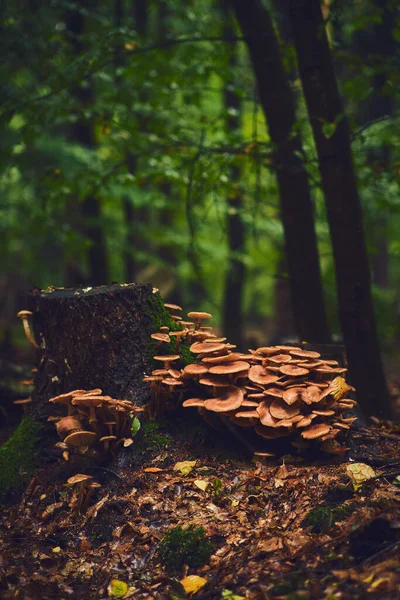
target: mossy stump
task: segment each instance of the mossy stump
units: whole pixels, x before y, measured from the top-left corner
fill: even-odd
[[[47,403],[50,397],[75,389],[86,389],[101,388],[104,393],[115,398],[129,399],[140,405],[144,404],[148,396],[148,385],[142,381],[145,372],[151,370],[151,334],[159,328],[160,324],[168,324],[170,318],[157,291],[149,284],[117,284],[113,285],[79,289],[53,288],[44,291],[34,289],[29,296],[29,308],[33,313],[33,327],[35,338],[40,347],[38,364],[32,408],[34,417],[42,422],[56,409]]]

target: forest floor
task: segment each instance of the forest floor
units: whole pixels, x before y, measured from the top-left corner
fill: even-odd
[[[178,415],[164,421],[148,422],[139,432],[132,445],[107,462],[90,464],[80,457],[64,461],[49,443],[42,453],[42,462],[22,496],[2,507],[0,554],[0,599],[86,600],[116,597],[162,600],[193,597],[197,599],[330,599],[399,598],[400,580],[400,427],[377,422],[352,434],[350,461],[308,460],[293,455],[255,461],[234,437],[216,433],[197,421],[184,420]],[[76,473],[87,473],[100,485],[86,507],[73,502],[74,490],[66,480]],[[347,467],[355,462],[370,465],[375,475],[358,486],[352,484]],[[192,529],[194,547],[182,531],[175,532],[180,548],[164,542],[174,527],[191,525],[205,530]],[[201,588],[191,593],[189,585]]]

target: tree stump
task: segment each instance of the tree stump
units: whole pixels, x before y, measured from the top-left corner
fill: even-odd
[[[40,347],[32,409],[34,417],[42,421],[54,412],[54,406],[49,405],[48,398],[76,389],[86,389],[101,388],[105,394],[118,398],[128,399],[142,406],[148,398],[148,384],[142,382],[143,376],[151,368],[151,334],[164,324],[168,324],[170,318],[157,291],[149,284],[122,284],[80,289],[54,288],[45,291],[35,290],[29,294],[29,308],[33,313],[32,321],[35,338]]]

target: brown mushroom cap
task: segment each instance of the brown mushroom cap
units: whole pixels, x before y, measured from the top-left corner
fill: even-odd
[[[223,390],[217,398],[213,398],[205,401],[204,406],[206,409],[215,412],[227,412],[233,410],[235,410],[240,407],[244,399],[243,392],[240,387],[232,386],[227,387],[222,389]]]
[[[268,427],[274,427],[277,422],[277,418],[276,420],[271,414],[270,409],[270,403],[265,401],[262,401],[256,409],[262,424]]]
[[[164,303],[165,308],[166,308],[172,311],[182,311],[182,308],[176,304]]]
[[[284,363],[288,363],[292,361],[292,357],[288,354],[284,354],[280,353],[282,354],[277,354],[272,356],[268,358],[268,362],[271,363],[279,365],[279,364]]]
[[[167,377],[162,380],[162,384],[164,384],[170,386],[180,386],[184,385],[183,382],[173,377]]]
[[[255,410],[251,410],[249,411],[244,411],[236,412],[235,417],[239,418],[250,419],[257,419],[258,422],[259,418],[260,418],[258,412]]]
[[[157,356],[153,356],[154,360],[165,362],[167,363],[175,361],[181,358],[180,355],[161,355]]]
[[[204,365],[202,364],[195,363],[191,364],[188,364],[183,370],[184,374],[189,376],[194,375],[200,375],[204,374],[208,372],[208,368]]]
[[[109,435],[107,436],[102,436],[104,437],[100,438],[100,442],[109,442],[117,439],[117,437],[113,435]]]
[[[286,419],[282,419],[278,421],[278,426],[282,427],[291,428],[297,423],[304,419],[302,415],[296,415],[294,416]]]
[[[213,375],[207,374],[205,375],[198,380],[201,385],[217,387],[230,387],[233,383],[228,379],[217,375]]]
[[[203,321],[201,320],[212,318],[212,316],[210,313],[202,312],[190,312],[189,314],[188,312],[188,317],[197,321]]]
[[[302,376],[307,375],[309,374],[309,370],[303,367],[287,364],[289,365],[282,365],[279,370],[283,374],[293,377],[298,377]]]
[[[82,406],[91,408],[101,405],[103,401],[112,398],[105,396],[99,396],[97,395],[93,396],[85,395],[80,396],[74,396],[71,403],[75,406]]]
[[[180,378],[182,374],[181,371],[180,371],[176,369],[169,369],[167,372],[169,376],[175,378],[175,379],[179,379]]]
[[[31,311],[27,310],[22,310],[17,313],[17,317],[21,319],[29,317],[33,315],[33,314]]]
[[[68,484],[73,485],[80,483],[84,482],[82,481],[87,481],[91,479],[93,479],[93,477],[85,474],[79,474],[79,473],[71,477],[67,480]]]
[[[216,343],[212,342],[208,343],[204,342],[194,342],[190,347],[190,351],[195,354],[206,354],[220,351],[225,349],[225,343]]]
[[[219,365],[213,366],[209,368],[209,374],[215,374],[220,375],[227,374],[225,375],[237,373],[248,370],[250,366],[249,363],[242,361],[235,361],[231,362],[225,363]]]
[[[22,399],[18,399],[14,401],[13,400],[13,404],[18,405],[22,405],[24,406],[32,403],[32,398],[30,397]]]
[[[60,419],[56,424],[57,433],[58,433],[60,437],[63,437],[74,431],[81,430],[83,429],[81,420],[75,416],[67,416]]]
[[[259,347],[258,349],[257,347],[256,353],[265,356],[271,356],[279,353],[279,347]]]
[[[276,382],[279,378],[279,377],[268,372],[263,366],[259,365],[253,365],[249,370],[248,374],[248,378],[251,382],[262,385],[267,385]]]
[[[320,438],[330,433],[331,427],[324,423],[320,423],[303,430],[301,434],[304,439],[315,439]]]
[[[71,446],[78,447],[88,446],[93,444],[96,441],[97,437],[96,433],[88,431],[78,431],[72,433],[64,439],[65,443]]]
[[[166,333],[153,333],[155,334],[151,334],[151,338],[157,341],[169,343],[171,340],[170,336]]]
[[[220,364],[228,362],[232,362],[241,360],[241,353],[234,352],[236,353],[231,353],[223,355],[217,356],[207,356],[202,359],[204,363],[212,365],[213,364]],[[206,341],[205,343],[211,343]]]
[[[293,356],[301,358],[305,358],[316,359],[320,357],[321,355],[320,353],[313,351],[305,350],[298,348],[297,349],[293,349],[289,350],[289,353]]]
[[[283,396],[283,391],[277,388],[271,387],[269,387],[263,391],[264,395],[276,398],[282,398]]]
[[[311,385],[306,388],[305,392],[302,397],[303,402],[307,404],[317,403],[321,401],[321,391],[319,387],[312,385]]]
[[[305,394],[305,388],[301,387],[292,387],[284,390],[282,394],[283,400],[287,403],[285,404],[291,405],[302,399],[304,394]]]
[[[190,406],[197,407],[204,407],[204,404],[205,400],[200,398],[191,398],[186,400],[185,400],[182,405],[184,407],[192,407]]]
[[[272,416],[277,419],[287,419],[297,415],[300,413],[300,408],[295,405],[287,405],[283,400],[277,399],[272,402],[270,406],[270,411]]]

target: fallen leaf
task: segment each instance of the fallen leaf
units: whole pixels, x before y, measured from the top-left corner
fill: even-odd
[[[179,471],[184,475],[188,475],[196,464],[196,461],[183,461],[181,462],[177,462],[174,466],[174,471]]]
[[[221,598],[225,599],[226,598],[230,600],[245,600],[245,597],[235,594],[230,590],[226,589],[225,588],[222,592],[222,594]]]
[[[207,488],[209,484],[210,483],[204,480],[199,480],[199,479],[194,481],[194,485],[203,491],[206,491]]]
[[[278,469],[276,473],[276,477],[281,480],[285,479],[289,476],[289,472],[284,462]]]
[[[163,471],[163,469],[155,467],[144,468],[144,472],[149,473],[155,473]]]
[[[130,438],[125,438],[123,443],[123,447],[128,447],[133,444],[133,440]]]
[[[107,589],[108,593],[109,596],[116,597],[123,597],[128,591],[128,586],[125,582],[121,580],[120,580],[115,579],[111,580],[109,585]]]
[[[208,582],[205,578],[195,575],[190,575],[179,581],[185,589],[185,592],[189,594],[193,594],[200,590]]]
[[[376,476],[375,472],[370,466],[363,463],[354,463],[346,466],[346,471],[352,482],[355,490],[359,489],[360,486],[367,480],[372,478]]]
[[[61,551],[61,547],[57,546],[57,547],[52,548],[52,552],[55,553],[60,553]]]

